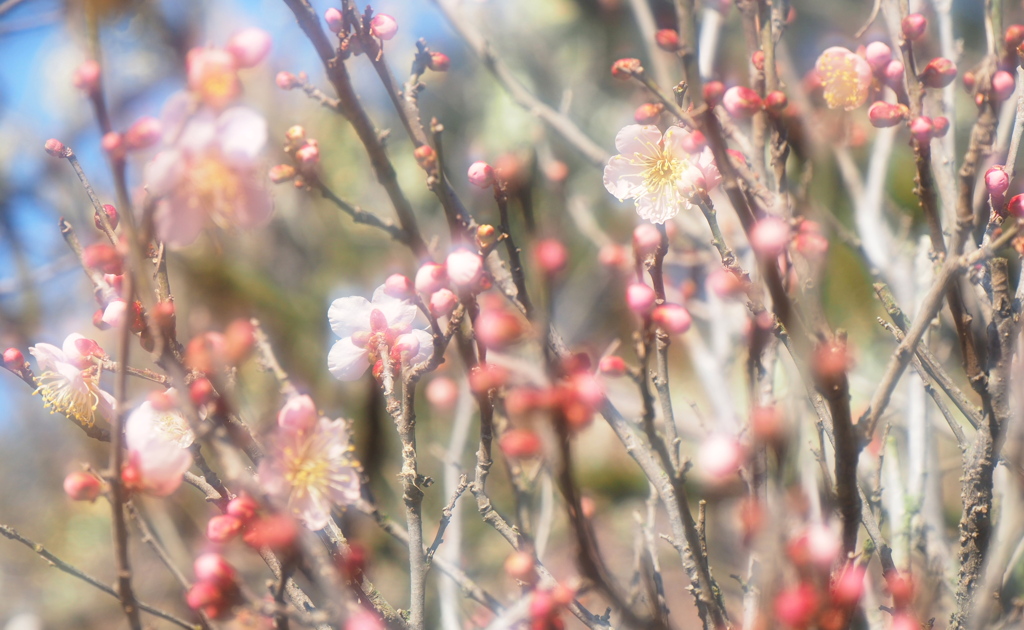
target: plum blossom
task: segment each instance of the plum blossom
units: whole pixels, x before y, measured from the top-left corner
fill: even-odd
[[[171,97],[164,108],[162,124],[165,146],[145,168],[145,185],[150,195],[159,199],[154,215],[157,236],[171,247],[182,247],[191,244],[209,223],[225,228],[233,226],[258,227],[267,223],[272,211],[272,202],[265,186],[263,168],[258,168],[257,159],[267,140],[267,121],[253,110],[242,107],[232,107],[220,112],[198,104],[190,94],[182,92]]]
[[[99,387],[100,368],[94,362],[93,357],[104,358],[104,354],[96,342],[73,332],[65,340],[61,348],[45,343],[40,343],[28,349],[38,362],[40,374],[36,379],[38,387],[35,393],[40,394],[46,407],[53,413],[58,412],[75,419],[87,426],[93,426],[97,417],[109,419],[113,414],[116,403],[115,398]]]
[[[148,401],[142,404],[130,414],[125,423],[125,444],[129,454],[121,477],[129,488],[157,496],[168,496],[180,486],[184,473],[192,466],[193,458],[188,448],[194,440],[194,436],[185,417],[178,410],[158,408]]]
[[[819,57],[815,66],[823,87],[823,96],[829,108],[842,108],[849,111],[863,105],[867,98],[872,79],[872,69],[868,61],[846,48],[837,46],[826,49]]]
[[[698,189],[709,190],[719,183],[720,175],[709,148],[705,147],[697,154],[687,152],[687,140],[691,133],[679,127],[672,127],[663,136],[658,128],[652,125],[629,125],[620,130],[614,141],[619,154],[610,159],[604,170],[604,186],[618,200],[634,199],[639,216],[654,223],[663,223],[677,214],[682,207],[691,208],[690,196]]]
[[[333,504],[355,504],[360,498],[360,465],[354,456],[347,423],[343,419],[331,420],[323,416],[311,423],[282,422],[285,415],[294,415],[295,411],[286,407],[279,418],[279,429],[271,439],[267,455],[261,462],[259,468],[259,480],[262,488],[287,511],[302,522],[309,530],[319,530],[327,525]]]
[[[340,298],[334,301],[329,309],[328,315],[332,329],[340,338],[331,349],[328,358],[328,369],[338,380],[349,381],[357,380],[364,374],[367,368],[381,360],[381,346],[388,348],[393,360],[405,360],[409,366],[427,359],[432,349],[432,337],[427,331],[412,329],[412,324],[418,311],[417,307],[409,302],[387,295],[384,284],[375,290],[371,301],[359,296]],[[407,352],[411,348],[416,348],[415,352]]]

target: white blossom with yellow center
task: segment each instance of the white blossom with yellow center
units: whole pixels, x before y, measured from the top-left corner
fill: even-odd
[[[99,383],[100,368],[74,350],[75,340],[84,338],[77,334],[71,334],[64,343],[64,349],[45,343],[36,344],[28,350],[37,360],[40,373],[36,378],[37,388],[35,392],[41,396],[45,406],[53,413],[60,413],[88,427],[94,426],[96,418],[111,418],[115,404],[115,398],[100,388]]]

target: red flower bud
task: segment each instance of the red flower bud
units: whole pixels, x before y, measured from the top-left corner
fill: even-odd
[[[467,174],[471,184],[480,188],[488,188],[492,186],[494,182],[494,172],[492,167],[487,163],[483,161],[477,161],[470,165]]]
[[[201,406],[213,401],[216,395],[211,382],[206,378],[199,378],[192,383],[189,388],[190,399],[195,406]]]
[[[655,40],[658,46],[662,49],[669,52],[676,52],[680,47],[680,42],[678,32],[673,29],[660,29],[655,34]]]
[[[224,543],[229,541],[237,536],[241,531],[243,524],[242,520],[229,514],[213,516],[208,522],[206,535],[211,542]]]
[[[443,53],[434,51],[430,53],[430,60],[428,64],[428,68],[434,71],[441,72],[446,72],[450,67],[450,58]]]
[[[247,525],[243,534],[243,541],[251,547],[258,548],[264,546],[279,550],[290,548],[298,535],[298,529],[294,519],[281,514],[273,514],[254,520]]]
[[[992,77],[992,95],[999,101],[1005,101],[1013,94],[1015,87],[1015,83],[1013,75],[1004,70],[998,70]]]
[[[24,370],[26,362],[23,354],[18,348],[10,347],[3,352],[3,357],[4,367],[15,374],[21,374]]]
[[[568,260],[568,252],[564,245],[556,239],[542,239],[535,246],[533,254],[537,266],[547,274],[552,275],[559,273],[566,267]]]
[[[625,80],[631,78],[632,76],[642,74],[644,70],[639,59],[633,58],[622,58],[615,61],[611,67],[611,73],[614,78]]]
[[[956,78],[957,72],[957,66],[950,60],[942,57],[938,57],[933,59],[929,62],[921,73],[920,80],[925,87],[934,88],[943,88],[950,84]]]
[[[723,96],[722,101],[723,106],[732,118],[749,118],[762,109],[762,102],[760,96],[752,89],[745,86],[735,86],[726,90]]]
[[[664,105],[660,103],[643,103],[634,111],[634,120],[639,124],[655,124],[664,110]]]
[[[87,268],[101,271],[107,274],[113,274],[118,275],[122,273],[123,263],[122,256],[112,245],[101,243],[88,246],[82,251],[82,262]]]
[[[944,137],[949,130],[950,124],[948,118],[940,116],[932,118],[933,132],[933,137]]]
[[[905,38],[910,41],[916,41],[924,35],[928,22],[924,15],[918,13],[909,15],[901,21],[901,26],[902,32]]]
[[[620,357],[616,355],[611,355],[602,358],[599,363],[599,371],[606,376],[616,377],[625,374],[627,367],[624,360]]]
[[[503,434],[499,440],[499,447],[506,456],[510,458],[527,458],[536,456],[541,452],[542,444],[540,437],[532,431],[524,429],[511,429]]]
[[[370,33],[382,40],[389,40],[393,38],[397,32],[398,28],[397,21],[392,16],[385,14],[378,14],[371,19],[370,24]]]
[[[756,70],[763,72],[764,71],[765,57],[765,53],[761,50],[756,50],[751,56],[751,63]]]
[[[703,86],[703,96],[705,101],[709,107],[714,107],[721,103],[724,94],[726,90],[724,84],[719,81],[710,81]]]
[[[1008,27],[1005,32],[1004,39],[1005,47],[1007,52],[1013,54],[1024,41],[1024,25],[1018,24],[1013,24]]]
[[[425,170],[431,170],[436,166],[437,160],[435,151],[428,145],[425,144],[418,147],[414,150],[414,156],[418,164]]]
[[[94,501],[100,494],[102,489],[100,481],[93,474],[82,471],[76,471],[67,475],[63,483],[63,488],[65,492],[72,500],[79,501]]]
[[[788,105],[788,99],[785,93],[775,90],[766,95],[765,102],[765,108],[770,114],[777,115],[781,114],[786,108]]]
[[[296,76],[289,72],[281,71],[275,77],[275,82],[278,87],[283,90],[290,90],[299,87],[300,83]]]
[[[1019,219],[1024,218],[1024,195],[1016,195],[1010,199],[1007,205],[1007,213]]]
[[[226,507],[227,514],[236,517],[245,523],[255,517],[257,511],[259,506],[255,499],[248,495],[243,493],[231,500]]]
[[[931,119],[925,116],[918,116],[911,121],[910,126],[911,133],[919,143],[928,143],[934,134],[934,126]]]
[[[675,304],[665,304],[655,308],[651,316],[652,321],[668,332],[674,334],[681,334],[687,331],[690,327],[692,323],[692,318],[688,311],[683,306]]]
[[[51,156],[59,158],[65,158],[68,154],[67,148],[60,141],[51,138],[45,142],[44,147],[45,151]]]
[[[909,115],[909,110],[905,105],[885,102],[886,101],[877,101],[869,107],[868,114],[869,120],[874,127],[881,128],[892,127],[902,122]]]
[[[104,214],[106,215],[108,223],[109,223],[112,230],[117,228],[119,221],[119,216],[115,206],[108,204],[102,206]],[[103,230],[101,218],[98,213],[94,213],[94,224],[98,230]]]

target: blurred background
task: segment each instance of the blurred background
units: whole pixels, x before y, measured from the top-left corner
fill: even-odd
[[[245,103],[266,115],[270,130],[266,167],[284,160],[284,130],[297,123],[320,142],[323,179],[340,197],[389,218],[391,209],[349,124],[296,91],[282,92],[273,83],[277,71],[308,72],[311,82],[330,93],[319,60],[283,2],[272,0],[0,0],[0,347],[62,342],[67,333],[81,332],[113,351],[115,333],[97,331],[90,322],[97,307],[85,276],[57,230],[58,217],[67,217],[85,243],[99,241],[87,197],[67,163],[47,156],[41,146],[52,136],[73,148],[104,203],[114,203],[112,181],[88,99],[72,86],[72,72],[100,46],[106,93],[116,128],[124,129],[141,116],[159,116],[164,100],[183,87],[184,56],[194,46],[223,45],[234,32],[249,25],[270,31],[275,45],[267,61],[243,74]],[[329,415],[353,418],[359,448],[381,504],[401,514],[394,477],[398,452],[391,424],[376,408],[370,380],[340,385],[324,369],[333,340],[325,316],[334,297],[369,293],[392,272],[414,273],[412,255],[371,228],[357,225],[318,195],[283,184],[274,188],[276,214],[268,229],[242,233],[211,233],[169,259],[181,340],[241,317],[260,318],[284,367]],[[559,237],[569,246],[572,260],[554,301],[556,320],[571,347],[598,356],[619,339],[628,358],[633,322],[622,302],[623,277],[598,262],[598,246],[581,231],[580,215],[591,220],[615,242],[627,246],[637,218],[629,204],[616,203],[601,186],[601,173],[507,96],[430,1],[380,0],[371,6],[398,19],[398,36],[384,47],[393,72],[404,81],[419,37],[453,59],[448,73],[427,73],[420,103],[425,121],[434,116],[444,125],[446,154],[452,183],[479,223],[498,222],[491,193],[471,188],[461,174],[479,158],[518,172],[524,193],[515,204],[532,203],[540,235]],[[460,18],[486,37],[504,62],[543,101],[564,110],[591,138],[611,153],[615,132],[632,121],[642,96],[607,72],[615,58],[657,54],[679,79],[672,56],[644,46],[629,0],[485,0],[456,3]],[[62,417],[48,415],[26,385],[4,371],[0,375],[0,520],[106,583],[114,581],[108,506],[67,501],[60,486],[65,475],[85,462],[104,466],[107,448],[92,442]],[[87,585],[56,571],[26,548],[0,538],[0,628],[117,628],[125,623],[116,602]],[[625,584],[633,561],[634,510],[644,511],[648,484],[600,421],[582,436],[578,474],[585,493],[594,499],[603,549]],[[848,328],[859,362],[854,387],[855,414],[872,392],[878,367],[892,349],[891,338],[873,322],[878,310],[862,262],[836,240],[830,252],[821,298],[833,326]],[[427,236],[446,234],[444,218],[384,91],[365,57],[348,62],[360,95],[378,129],[389,129],[388,152]],[[857,44],[852,35],[866,20],[873,3],[791,0],[797,17],[786,34],[795,77],[803,77],[824,47]],[[211,510],[186,486],[165,502],[143,502],[159,533],[183,568],[203,547],[203,531]],[[462,557],[471,559],[470,574],[497,593],[513,597],[518,589],[499,569],[509,549],[475,517],[475,506],[464,500]],[[352,537],[372,551],[373,579],[395,605],[405,605],[405,554],[365,519],[352,518]],[[911,188],[913,163],[905,143],[896,142],[886,193],[892,223],[918,234],[921,222]],[[131,548],[141,599],[187,616],[180,589],[143,544]],[[704,411],[685,420],[695,433],[716,423],[713,404],[684,347],[673,346],[676,398]],[[272,379],[251,364],[242,370],[239,397],[244,415],[258,432],[271,428],[278,404]],[[423,407],[421,418],[421,465],[439,480],[455,413]],[[715,74],[728,85],[747,81],[747,54],[736,9],[726,11]],[[847,223],[851,206],[831,155],[813,154],[813,198]],[[691,238],[684,224],[670,274],[676,294],[703,277],[692,257],[708,261],[707,236]],[[982,2],[954,1],[956,36],[966,41],[962,68],[981,59]],[[560,579],[573,576],[570,537],[558,520],[546,562]],[[862,114],[840,136],[859,165],[866,160],[866,135],[873,134]],[[722,380],[742,392],[743,341],[725,339],[737,347]],[[742,550],[721,547],[719,581],[736,591],[728,575],[743,563]],[[692,606],[680,572],[666,568],[666,583],[681,610]],[[735,533],[735,506],[723,504],[713,546]],[[258,588],[269,575],[240,548],[236,560]],[[676,26],[672,3],[654,0],[649,4],[659,28]],[[491,493],[502,510],[510,510],[505,474],[496,466]],[[431,537],[445,493],[428,491],[426,536]],[[807,123],[824,135],[836,120],[807,114]],[[145,154],[129,162],[129,182],[138,187]],[[618,401],[625,413],[636,413],[639,403],[624,392]],[[148,384],[134,382],[131,397],[142,400]],[[730,304],[727,316],[743,320],[742,304]],[[521,212],[514,212],[513,231],[523,235]],[[314,1],[319,15],[332,3]],[[470,468],[472,447],[460,460]]]

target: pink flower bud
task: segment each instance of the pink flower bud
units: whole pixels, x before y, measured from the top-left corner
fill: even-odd
[[[211,382],[206,377],[195,380],[189,387],[189,396],[192,403],[198,407],[213,401],[216,397],[216,393]]]
[[[536,456],[542,451],[542,443],[540,437],[532,431],[525,429],[511,429],[503,434],[499,439],[499,447],[506,456],[510,458],[527,458]]]
[[[1005,32],[1004,39],[1006,50],[1011,53],[1015,53],[1017,49],[1024,41],[1024,25],[1018,24],[1013,24],[1008,27]]]
[[[730,88],[724,93],[722,101],[723,106],[732,118],[740,119],[749,118],[761,110],[762,106],[762,102],[760,96],[752,89],[745,86],[735,86]]]
[[[465,249],[458,249],[448,255],[446,262],[447,275],[452,284],[459,288],[466,289],[473,289],[477,287],[483,274],[483,260],[478,253]]]
[[[109,204],[102,205],[103,211],[112,230],[117,228],[119,221],[119,216],[115,207]],[[102,222],[100,216],[94,214],[94,224],[97,230],[102,230]]]
[[[788,105],[788,98],[785,93],[778,90],[776,90],[767,94],[764,102],[766,111],[774,115],[779,115],[785,110]]]
[[[680,46],[679,33],[674,29],[660,29],[655,34],[655,40],[658,46],[662,49],[669,52],[675,52],[679,50]]]
[[[916,41],[923,36],[927,27],[927,20],[924,15],[917,13],[909,15],[901,21],[901,26],[902,32],[905,38],[910,41]]]
[[[692,318],[687,309],[680,305],[674,304],[665,304],[655,308],[651,316],[652,321],[666,331],[672,334],[681,334],[689,330],[692,324]]]
[[[719,267],[708,274],[706,281],[706,287],[720,298],[723,298],[735,295],[741,292],[744,287],[743,281],[732,272],[724,268]]]
[[[622,58],[615,61],[611,67],[611,73],[613,77],[624,80],[628,79],[634,75],[642,74],[644,70],[639,59],[633,58]]]
[[[764,71],[765,57],[763,50],[756,50],[751,56],[751,64],[757,71],[762,72]]]
[[[626,373],[627,367],[624,360],[620,357],[616,355],[611,355],[602,358],[599,363],[599,370],[604,376],[615,377],[621,376]]]
[[[703,86],[703,96],[705,101],[709,107],[714,107],[721,103],[726,89],[723,83],[719,81],[710,81]]]
[[[985,174],[985,183],[990,195],[1002,195],[1008,190],[1010,181],[1009,174],[1005,171],[1005,167],[1001,165],[995,165],[987,170]]]
[[[378,14],[372,18],[370,25],[370,33],[382,40],[389,40],[393,38],[397,32],[398,28],[397,22],[392,16],[385,14]]]
[[[281,183],[289,181],[295,178],[297,174],[297,171],[294,166],[287,164],[279,164],[269,168],[268,177],[273,183]]]
[[[468,170],[468,179],[472,185],[482,188],[487,188],[492,186],[494,182],[494,173],[493,169],[488,163],[481,161],[472,163]]]
[[[414,294],[415,288],[411,279],[404,275],[396,273],[391,275],[385,280],[384,287],[384,293],[390,296],[401,299],[411,298]]]
[[[44,150],[50,155],[59,158],[65,158],[68,154],[67,148],[60,141],[51,138],[44,143]]]
[[[720,483],[731,479],[738,471],[743,459],[743,451],[741,446],[734,437],[722,434],[712,434],[703,441],[698,450],[696,466],[697,470],[705,481],[712,483]]]
[[[458,387],[453,379],[444,376],[440,376],[431,380],[425,389],[425,394],[429,403],[440,410],[447,411],[452,409],[458,397]]]
[[[206,582],[221,585],[229,585],[235,581],[236,577],[236,572],[221,554],[217,553],[206,553],[195,559],[193,567],[195,576],[198,582]]]
[[[434,317],[441,317],[446,316],[452,312],[459,300],[454,293],[446,288],[442,288],[431,294],[428,306],[431,313]]]
[[[101,149],[114,159],[123,159],[127,151],[127,148],[124,139],[124,135],[118,132],[112,131],[103,135],[101,139]]]
[[[950,126],[948,118],[942,116],[932,117],[933,133],[933,137],[939,138],[944,137],[949,130]]]
[[[932,138],[934,131],[934,126],[931,119],[926,116],[919,116],[911,121],[910,126],[911,135],[920,143],[928,143]]]
[[[324,17],[325,21],[330,31],[334,33],[341,33],[343,22],[343,16],[340,10],[333,7],[325,10]]]
[[[816,615],[819,603],[817,594],[813,586],[804,582],[795,587],[784,590],[775,597],[774,610],[776,619],[793,628],[804,628],[808,627]]]
[[[892,127],[902,122],[908,114],[909,110],[905,105],[885,102],[886,101],[877,101],[869,107],[868,114],[869,120],[874,127],[881,128]]]
[[[755,252],[761,257],[767,258],[779,256],[785,249],[790,239],[790,228],[787,222],[772,216],[768,216],[758,221],[751,230],[750,237],[750,243]]]
[[[83,471],[78,471],[68,474],[65,478],[63,484],[63,488],[68,497],[75,501],[94,501],[100,494],[102,489],[100,481],[93,474]]]
[[[650,223],[642,223],[635,228],[633,234],[633,246],[635,255],[642,258],[654,253],[661,246],[662,238],[660,230]]]
[[[636,282],[630,284],[626,290],[626,299],[628,307],[634,312],[638,314],[647,314],[653,307],[656,300],[656,294],[652,288],[642,283]]]
[[[488,308],[481,311],[474,322],[474,333],[478,342],[491,349],[502,349],[518,340],[523,333],[523,327],[516,316],[503,310],[492,308]]]
[[[415,288],[417,292],[424,294],[431,294],[443,288],[447,283],[447,277],[444,265],[427,262],[417,272],[415,278]]]
[[[290,90],[299,87],[300,83],[295,75],[289,72],[281,71],[276,74],[275,78],[275,82],[278,87],[283,90]]]
[[[10,347],[3,352],[3,357],[4,367],[10,371],[20,375],[24,371],[26,362],[23,353],[16,348]]]
[[[212,582],[200,581],[193,585],[189,590],[186,596],[186,604],[193,610],[201,610],[210,616],[216,618],[218,614],[209,614],[214,611],[221,611],[226,604],[226,595],[223,588],[219,585]]]
[[[432,51],[430,54],[430,60],[428,64],[428,68],[437,72],[446,72],[450,67],[451,62],[449,57],[445,54],[437,51]]]
[[[688,153],[700,153],[707,145],[706,137],[700,130],[694,130],[683,137],[680,143],[681,147]]]
[[[243,493],[228,502],[226,513],[239,519],[244,523],[254,518],[259,507],[258,503],[248,494]]]
[[[82,253],[82,261],[84,266],[90,269],[94,269],[111,274],[119,274],[122,272],[123,262],[122,256],[113,246],[103,243],[98,243],[85,247]]]
[[[213,516],[208,522],[207,531],[206,536],[211,542],[220,543],[224,543],[229,541],[236,537],[241,531],[243,523],[239,518],[226,514]]]
[[[258,28],[248,28],[237,33],[229,39],[226,49],[234,58],[237,68],[250,68],[260,63],[269,53],[272,43],[270,34]]]
[[[305,431],[311,429],[318,422],[319,414],[315,404],[311,397],[307,395],[300,395],[291,397],[280,410],[277,417],[278,426],[286,431],[292,432]]]
[[[943,88],[953,82],[957,74],[957,66],[950,60],[942,57],[938,57],[931,60],[926,66],[922,72],[920,78],[923,85],[930,88]]]
[[[882,72],[882,77],[889,86],[895,88],[901,83],[905,72],[905,67],[903,63],[897,60],[891,60],[885,67]]]
[[[414,156],[417,162],[423,170],[431,171],[436,166],[437,162],[436,153],[431,146],[425,144],[418,147],[414,150]]]
[[[999,70],[992,76],[992,92],[995,98],[999,101],[1004,101],[1010,97],[1014,92],[1015,84],[1013,75],[1004,70]]]
[[[375,614],[367,610],[362,610],[349,616],[345,623],[344,630],[385,630],[386,626]]]
[[[1024,195],[1016,195],[1010,199],[1007,205],[1007,213],[1019,219],[1024,219]]]
[[[392,351],[397,355],[397,358],[403,362],[408,362],[420,352],[420,342],[417,336],[413,334],[402,334],[397,337],[392,347]]]
[[[885,68],[892,59],[892,50],[885,42],[876,41],[868,44],[865,50],[865,57],[874,72],[879,73],[885,69]]]
[[[90,95],[97,93],[100,87],[101,69],[99,63],[94,60],[87,60],[77,67],[72,78],[74,86]]]
[[[515,579],[525,583],[531,583],[536,580],[535,562],[532,554],[523,551],[519,551],[511,554],[507,557],[503,565],[506,574]]]
[[[265,546],[279,550],[291,548],[299,533],[297,524],[293,519],[283,514],[272,514],[253,520],[243,532],[242,540],[251,547],[258,548]]]
[[[144,149],[152,146],[161,140],[162,136],[161,124],[159,120],[153,117],[146,116],[139,119],[134,123],[124,135],[124,142],[127,150],[135,150]]]
[[[664,106],[660,103],[643,103],[634,111],[634,120],[639,124],[655,124],[664,110]]]
[[[314,169],[319,164],[320,156],[318,145],[309,143],[296,150],[295,158],[299,165],[304,170]]]
[[[568,252],[564,245],[557,239],[542,239],[535,246],[533,254],[536,264],[545,274],[552,275],[559,273],[566,267],[568,260]]]
[[[853,607],[859,602],[865,591],[864,579],[866,572],[865,568],[851,563],[837,577],[830,590],[831,598],[834,603],[844,607]]]

